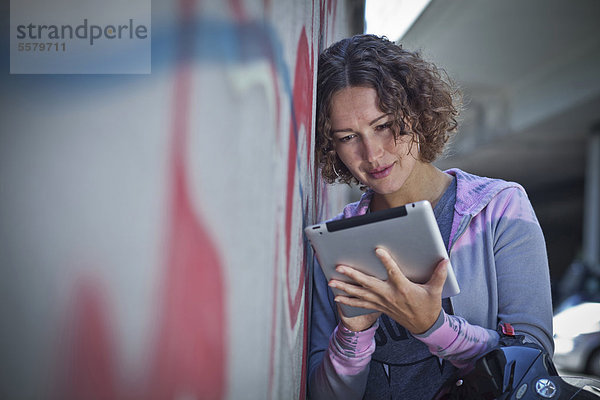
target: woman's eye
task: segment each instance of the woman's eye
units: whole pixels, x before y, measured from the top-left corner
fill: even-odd
[[[391,122],[389,122],[376,126],[376,130],[380,131],[385,130],[391,128],[392,124]]]
[[[353,134],[352,135],[348,135],[340,138],[338,140],[343,143],[347,142],[353,139],[353,138],[357,136]]]

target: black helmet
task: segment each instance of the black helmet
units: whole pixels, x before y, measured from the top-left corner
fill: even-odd
[[[598,381],[582,379],[576,380],[560,377],[547,353],[534,344],[521,344],[512,346],[503,346],[495,348],[477,360],[473,367],[465,371],[461,370],[440,389],[434,398],[438,400],[469,399],[525,400],[540,399],[557,399],[561,400],[574,399],[589,399],[598,400],[600,396],[582,388],[586,385],[598,386]]]

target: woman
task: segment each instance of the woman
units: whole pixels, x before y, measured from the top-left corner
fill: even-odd
[[[356,183],[367,188],[360,201],[347,205],[336,220],[423,200],[431,203],[462,292],[449,299],[441,300],[441,290],[446,277],[446,259],[437,266],[429,282],[420,285],[408,281],[390,256],[381,248],[376,253],[388,272],[387,282],[369,277],[347,266],[338,266],[338,270],[356,282],[354,286],[335,280],[327,282],[319,267],[315,266],[309,362],[309,397],[314,398],[368,398],[429,399],[456,368],[464,367],[499,342],[497,327],[500,322],[510,323],[518,333],[552,353],[552,315],[548,265],[543,235],[523,188],[515,183],[478,177],[456,169],[443,172],[432,165],[455,129],[458,109],[454,102],[456,92],[436,67],[384,38],[371,35],[359,35],[336,43],[322,53],[319,59],[317,89],[317,131],[316,150],[323,177],[328,182]],[[338,312],[337,303],[373,309],[375,313],[349,318]],[[329,287],[341,288],[347,295],[334,297]]]

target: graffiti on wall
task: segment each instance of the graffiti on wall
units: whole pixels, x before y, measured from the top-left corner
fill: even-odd
[[[57,338],[50,340],[32,332],[34,340],[57,345],[49,351],[53,371],[38,370],[40,384],[26,389],[32,393],[61,399],[96,398],[126,399],[143,398],[203,399],[234,398],[243,392],[250,398],[305,398],[310,269],[313,256],[302,234],[303,227],[327,217],[327,204],[338,199],[318,178],[313,155],[313,114],[317,51],[330,42],[339,13],[343,10],[336,0],[314,0],[306,3],[264,1],[260,17],[242,0],[231,0],[219,5],[199,0],[179,0],[171,6],[176,17],[170,30],[153,23],[153,74],[147,85],[154,113],[163,115],[164,125],[146,123],[147,135],[164,136],[164,152],[155,163],[165,171],[144,177],[152,187],[162,188],[162,212],[144,217],[162,221],[153,236],[160,237],[157,268],[133,274],[133,279],[149,294],[143,312],[149,315],[143,338],[118,328],[141,309],[122,309],[136,294],[119,284],[130,265],[108,254],[104,257],[115,262],[107,267],[98,260],[68,270],[57,268],[56,279],[69,288],[62,304],[50,290],[47,295],[62,306],[53,322]],[[223,238],[237,228],[230,223],[219,226],[213,221],[228,211],[214,205],[248,194],[235,188],[220,192],[215,183],[202,179],[215,164],[206,153],[195,152],[196,146],[219,128],[201,117],[215,112],[206,104],[245,104],[240,98],[262,92],[265,112],[257,122],[264,130],[250,132],[266,138],[263,154],[236,154],[241,158],[273,164],[272,175],[259,180],[274,182],[258,194],[273,206],[270,215],[263,215],[269,233],[237,251],[226,252]],[[116,120],[113,107],[102,112],[102,99],[86,107],[101,115],[97,120],[78,116],[90,132],[103,132],[103,120]],[[234,305],[254,302],[268,316],[257,318],[262,324],[243,327]],[[68,96],[60,97],[58,85],[71,84],[67,77],[57,81],[45,77],[46,91],[39,94],[39,103],[68,102]],[[252,268],[265,275],[260,288],[247,288],[236,274],[243,268]],[[99,77],[79,79],[78,93],[81,99],[100,90]],[[258,243],[269,262],[236,262]],[[244,328],[265,339],[265,348],[251,349],[244,342]],[[232,89],[219,98],[206,86],[207,77],[220,76],[222,87]],[[142,350],[137,363],[125,362],[124,343],[136,343]],[[129,197],[143,203],[134,192],[119,193],[106,183],[98,192],[102,197]],[[303,17],[297,21],[279,21],[270,17],[283,8]],[[143,102],[148,96],[138,95],[128,106],[139,119],[150,113],[134,101]],[[60,123],[41,114],[32,126],[44,124],[50,136]],[[24,387],[2,382],[0,393],[22,394]],[[121,226],[102,230],[109,249],[118,243],[110,240],[116,229],[129,229]],[[93,213],[102,199],[88,205],[82,196],[80,214]],[[244,387],[244,374],[261,379],[267,385]],[[69,180],[57,175],[56,191],[70,191]],[[75,229],[60,231],[68,247],[74,244]],[[47,230],[39,229],[31,240],[53,240]],[[253,198],[241,205],[240,215],[253,212]],[[61,129],[66,137],[77,138],[79,128]],[[107,90],[123,97],[124,90],[116,83]],[[26,129],[16,117],[11,122],[15,132]],[[133,163],[142,161],[142,153],[128,153]],[[248,298],[247,293],[265,289],[270,293]],[[101,166],[108,161],[99,156],[89,160]],[[58,256],[47,263],[64,264],[66,257]],[[235,168],[241,170],[247,166],[234,159]],[[32,282],[39,278],[32,273],[24,278]],[[229,137],[230,143],[237,141],[241,132]],[[51,207],[38,203],[44,214]],[[42,197],[36,192],[30,192],[28,198]],[[16,259],[28,260],[29,255],[21,254]],[[225,145],[204,152],[224,150]],[[220,144],[224,136],[212,137]],[[157,276],[149,284],[147,275]],[[27,292],[14,295],[29,298]],[[241,294],[232,287],[245,289]],[[13,84],[18,88],[25,80]]]

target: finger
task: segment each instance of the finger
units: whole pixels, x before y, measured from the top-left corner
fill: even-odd
[[[351,267],[343,265],[339,265],[336,267],[336,271],[348,277],[360,285],[366,288],[372,288],[383,282],[372,276],[363,273]]]
[[[374,301],[377,299],[377,295],[361,286],[337,280],[332,280],[327,284],[331,287],[342,291],[352,297],[360,298],[369,301]]]
[[[388,274],[388,279],[392,279],[404,284],[410,282],[406,277],[388,251],[383,248],[379,247],[375,249],[375,253],[385,267]]]
[[[447,270],[449,262],[447,259],[444,259],[439,262],[434,271],[431,277],[427,283],[427,285],[437,289],[441,292],[442,289],[447,277]]]
[[[378,311],[383,311],[378,304],[363,299],[351,297],[339,295],[334,297],[334,301],[339,304],[342,304],[354,307],[364,308],[373,310]]]

